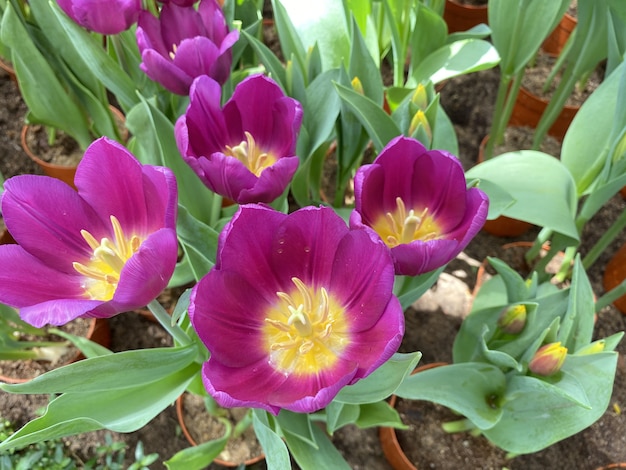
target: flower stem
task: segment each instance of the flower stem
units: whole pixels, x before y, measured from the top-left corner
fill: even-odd
[[[191,343],[191,340],[178,324],[172,324],[171,317],[157,300],[153,300],[148,304],[148,308],[154,316],[163,327],[173,338],[176,342],[182,345],[187,345]]]
[[[612,303],[624,295],[626,295],[626,279],[623,281],[614,288],[602,296],[596,301],[595,308],[596,313],[606,306]]]
[[[612,224],[591,249],[582,260],[583,268],[588,269],[593,264],[607,247],[623,229],[626,225],[626,211],[625,209],[613,224]]]
[[[442,424],[442,427],[446,432],[451,433],[469,431],[475,430],[475,425],[468,419],[464,418],[456,421],[448,422]]]

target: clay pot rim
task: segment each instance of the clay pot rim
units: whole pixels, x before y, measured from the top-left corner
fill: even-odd
[[[183,398],[186,393],[192,393],[184,391],[176,400],[176,413],[179,424],[184,435],[188,442],[193,446],[197,446],[197,444],[191,435],[184,421],[183,406]],[[242,463],[235,463],[217,458],[214,459],[213,462],[223,466],[234,468],[238,467],[242,464],[246,466],[252,465],[265,459],[265,453],[259,455],[246,460]]]

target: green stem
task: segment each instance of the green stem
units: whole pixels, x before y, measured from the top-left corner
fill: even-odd
[[[607,247],[623,229],[626,225],[626,210],[624,210],[618,218],[604,234],[600,238],[582,260],[583,267],[587,270],[598,258]]]
[[[558,273],[555,275],[555,279],[559,282],[563,282],[569,275],[571,271],[571,266],[577,252],[577,247],[573,246],[569,246],[571,247],[566,248],[564,258]]]
[[[187,345],[192,342],[188,335],[182,330],[178,324],[172,324],[170,315],[165,310],[161,304],[157,300],[153,300],[148,304],[148,308],[162,326],[173,338],[176,342],[182,345]]]
[[[597,300],[595,306],[595,311],[599,312],[606,306],[612,303],[616,300],[625,295],[626,295],[626,279],[625,279],[613,289],[606,293]]]
[[[551,229],[543,227],[539,233],[532,247],[528,251],[525,256],[526,261],[530,263],[539,255],[542,248],[548,239],[549,240],[553,233]]]
[[[451,433],[469,431],[475,430],[476,426],[469,420],[465,418],[460,420],[444,423],[441,425],[445,432]]]

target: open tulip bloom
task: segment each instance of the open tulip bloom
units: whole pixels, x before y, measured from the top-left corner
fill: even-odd
[[[302,107],[295,99],[285,96],[280,87],[271,79],[262,75],[252,75],[237,85],[231,98],[221,108],[221,90],[219,84],[208,77],[200,77],[194,81],[190,93],[190,104],[186,112],[176,123],[175,132],[179,150],[185,160],[208,188],[220,195],[241,204],[252,203],[271,203],[284,192],[298,167],[299,159],[294,153],[303,115]]]
[[[350,224],[354,227],[370,226],[391,250],[397,274],[413,276],[431,271],[445,265],[461,252],[482,227],[487,217],[488,199],[485,193],[477,188],[467,189],[463,168],[457,158],[443,151],[435,150],[428,151],[420,142],[412,138],[398,137],[390,142],[380,153],[373,164],[360,167],[355,175],[355,209],[350,216]]]
[[[202,368],[205,387],[221,406],[247,406],[261,408],[276,414],[282,408],[298,412],[314,412],[329,404],[342,387],[367,376],[393,355],[399,346],[404,330],[404,316],[399,302],[392,292],[394,278],[393,265],[387,249],[369,230],[350,230],[333,209],[308,207],[287,215],[259,205],[243,205],[220,235],[216,266],[193,288],[189,313],[192,324],[212,355]]]
[[[142,12],[139,17],[136,35],[139,49],[142,58],[141,69],[152,79],[173,93],[186,96],[194,79],[203,75],[209,76],[222,85],[229,78],[232,59],[231,49],[240,36],[237,30],[229,31],[222,11],[216,0],[202,0],[199,4],[197,10],[192,6],[184,7],[176,3],[168,3],[163,5],[158,19],[148,11]]]
[[[177,188],[173,173],[168,168],[142,165],[121,145],[104,137],[94,142],[87,150],[77,169],[75,181],[78,192],[59,180],[45,176],[28,175],[16,176],[6,181],[2,201],[2,211],[7,227],[19,245],[0,245],[0,301],[19,309],[23,320],[38,327],[48,324],[61,325],[78,317],[108,317],[147,305],[165,288],[175,268],[178,247],[175,228],[177,209]]]

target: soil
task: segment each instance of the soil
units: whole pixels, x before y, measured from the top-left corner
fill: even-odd
[[[459,469],[498,468],[505,466],[514,469],[574,468],[584,470],[619,461],[626,461],[626,415],[619,411],[626,406],[626,343],[622,342],[617,348],[620,354],[615,384],[609,408],[602,419],[586,430],[541,452],[508,461],[482,437],[475,438],[466,433],[447,435],[441,432],[441,422],[451,418],[447,411],[428,404],[416,403],[417,408],[402,410],[403,419],[421,415],[416,434],[407,438],[406,446],[419,450],[426,449],[431,457],[414,457],[420,468]],[[502,256],[501,245],[514,240],[495,237],[481,232],[460,256],[450,264],[435,286],[407,311],[407,332],[401,351],[422,351],[422,364],[441,361],[450,362],[452,342],[470,305],[478,268],[486,256]],[[498,81],[497,69],[449,80],[441,93],[441,102],[453,122],[459,141],[459,157],[466,170],[475,164],[480,140],[488,133]],[[19,135],[25,110],[15,85],[0,71],[0,169],[6,178],[21,173],[41,173],[20,149]],[[178,451],[188,447],[177,421],[173,404],[138,432],[127,434],[113,434],[113,439],[127,442],[131,449],[127,454],[132,459],[132,452],[138,441],[142,442],[146,453],[158,452],[160,458],[150,468],[162,470],[164,461]],[[362,430],[349,425],[333,434],[333,440],[353,470],[390,470],[390,466],[383,456],[376,429]],[[110,348],[114,351],[171,345],[171,341],[159,325],[137,314],[127,313],[110,319],[112,339]],[[0,416],[12,420],[18,427],[39,414],[48,401],[48,396],[30,395],[13,395],[2,393]],[[584,231],[581,250],[584,255],[626,207],[624,201],[618,194],[588,223]],[[598,339],[626,329],[626,318],[611,305],[599,312],[595,335]],[[65,439],[69,446],[85,460],[92,456],[108,431],[99,431]],[[602,275],[607,262],[626,238],[623,232],[588,271],[595,293],[603,294]],[[537,233],[535,228],[516,239],[533,240]],[[209,469],[223,468],[212,464]]]
[[[81,159],[83,152],[76,141],[71,137],[62,131],[56,131],[53,142],[50,141],[49,130],[45,126],[39,125],[28,125],[26,132],[25,141],[29,152],[36,157],[48,163],[56,165],[72,167],[77,166]]]

